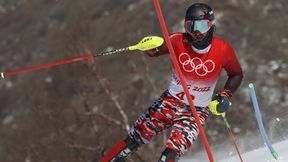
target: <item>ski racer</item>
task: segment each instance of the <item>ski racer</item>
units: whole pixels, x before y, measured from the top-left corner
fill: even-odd
[[[186,81],[196,109],[202,125],[204,125],[209,115],[209,110],[216,115],[223,115],[229,108],[233,94],[242,82],[243,75],[241,67],[233,49],[229,44],[214,35],[216,30],[214,12],[208,4],[200,3],[194,3],[187,9],[184,23],[185,27],[185,32],[179,32],[169,35],[181,69]],[[129,155],[134,152],[142,145],[147,143],[156,135],[165,129],[171,128],[172,130],[164,150],[159,158],[158,162],[177,162],[180,156],[186,153],[199,134],[199,130],[192,113],[177,73],[173,66],[170,85],[166,91],[138,118],[125,139],[121,141],[109,152],[103,158],[100,162],[124,162]],[[214,89],[222,69],[227,72],[227,80],[223,88],[213,96]],[[155,57],[165,55],[169,53],[167,46],[164,44],[160,47],[145,52],[150,56]]]

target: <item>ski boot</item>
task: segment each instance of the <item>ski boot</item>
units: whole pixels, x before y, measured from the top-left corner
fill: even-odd
[[[99,161],[102,162],[125,162],[126,158],[137,149],[140,145],[132,139],[128,137],[126,139],[121,141],[111,150]]]
[[[173,150],[169,148],[166,148],[162,153],[162,154],[159,160],[157,161],[160,162],[178,162],[179,157],[177,153]]]

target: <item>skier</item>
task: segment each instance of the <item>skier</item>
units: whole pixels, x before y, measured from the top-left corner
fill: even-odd
[[[196,109],[202,125],[204,125],[209,115],[209,110],[216,115],[223,115],[228,109],[231,104],[232,95],[240,85],[243,77],[242,70],[234,51],[230,45],[214,35],[216,29],[215,22],[214,13],[209,5],[202,3],[194,3],[187,9],[185,19],[185,33],[179,32],[169,35],[181,69],[186,81]],[[199,134],[199,130],[192,113],[177,73],[174,67],[172,69],[172,78],[169,88],[138,118],[125,139],[119,142],[100,162],[123,162],[131,153],[135,152],[138,147],[149,142],[153,137],[165,129],[172,128],[171,133],[167,142],[166,147],[162,153],[158,162],[175,162],[188,150]],[[222,69],[227,72],[228,78],[223,88],[213,97],[215,86]],[[146,52],[149,56],[160,56],[170,53],[165,43],[161,46]]]

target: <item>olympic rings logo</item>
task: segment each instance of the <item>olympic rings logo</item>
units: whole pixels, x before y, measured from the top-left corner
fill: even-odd
[[[211,60],[207,60],[204,62],[200,59],[201,58],[195,57],[191,59],[189,55],[186,53],[181,53],[179,56],[179,61],[181,64],[184,70],[184,71],[189,72],[193,72],[193,71],[199,76],[204,76],[211,72],[215,69],[215,63]]]

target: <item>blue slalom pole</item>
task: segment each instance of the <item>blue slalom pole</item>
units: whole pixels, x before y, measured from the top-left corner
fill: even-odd
[[[261,114],[257,100],[257,99],[253,83],[250,83],[249,86],[250,92],[250,96],[252,100],[253,105],[255,112],[258,124],[261,135],[266,145],[269,149],[273,157],[277,160],[279,156],[277,152],[276,152],[271,144],[271,142],[270,142],[264,127],[262,120]]]

